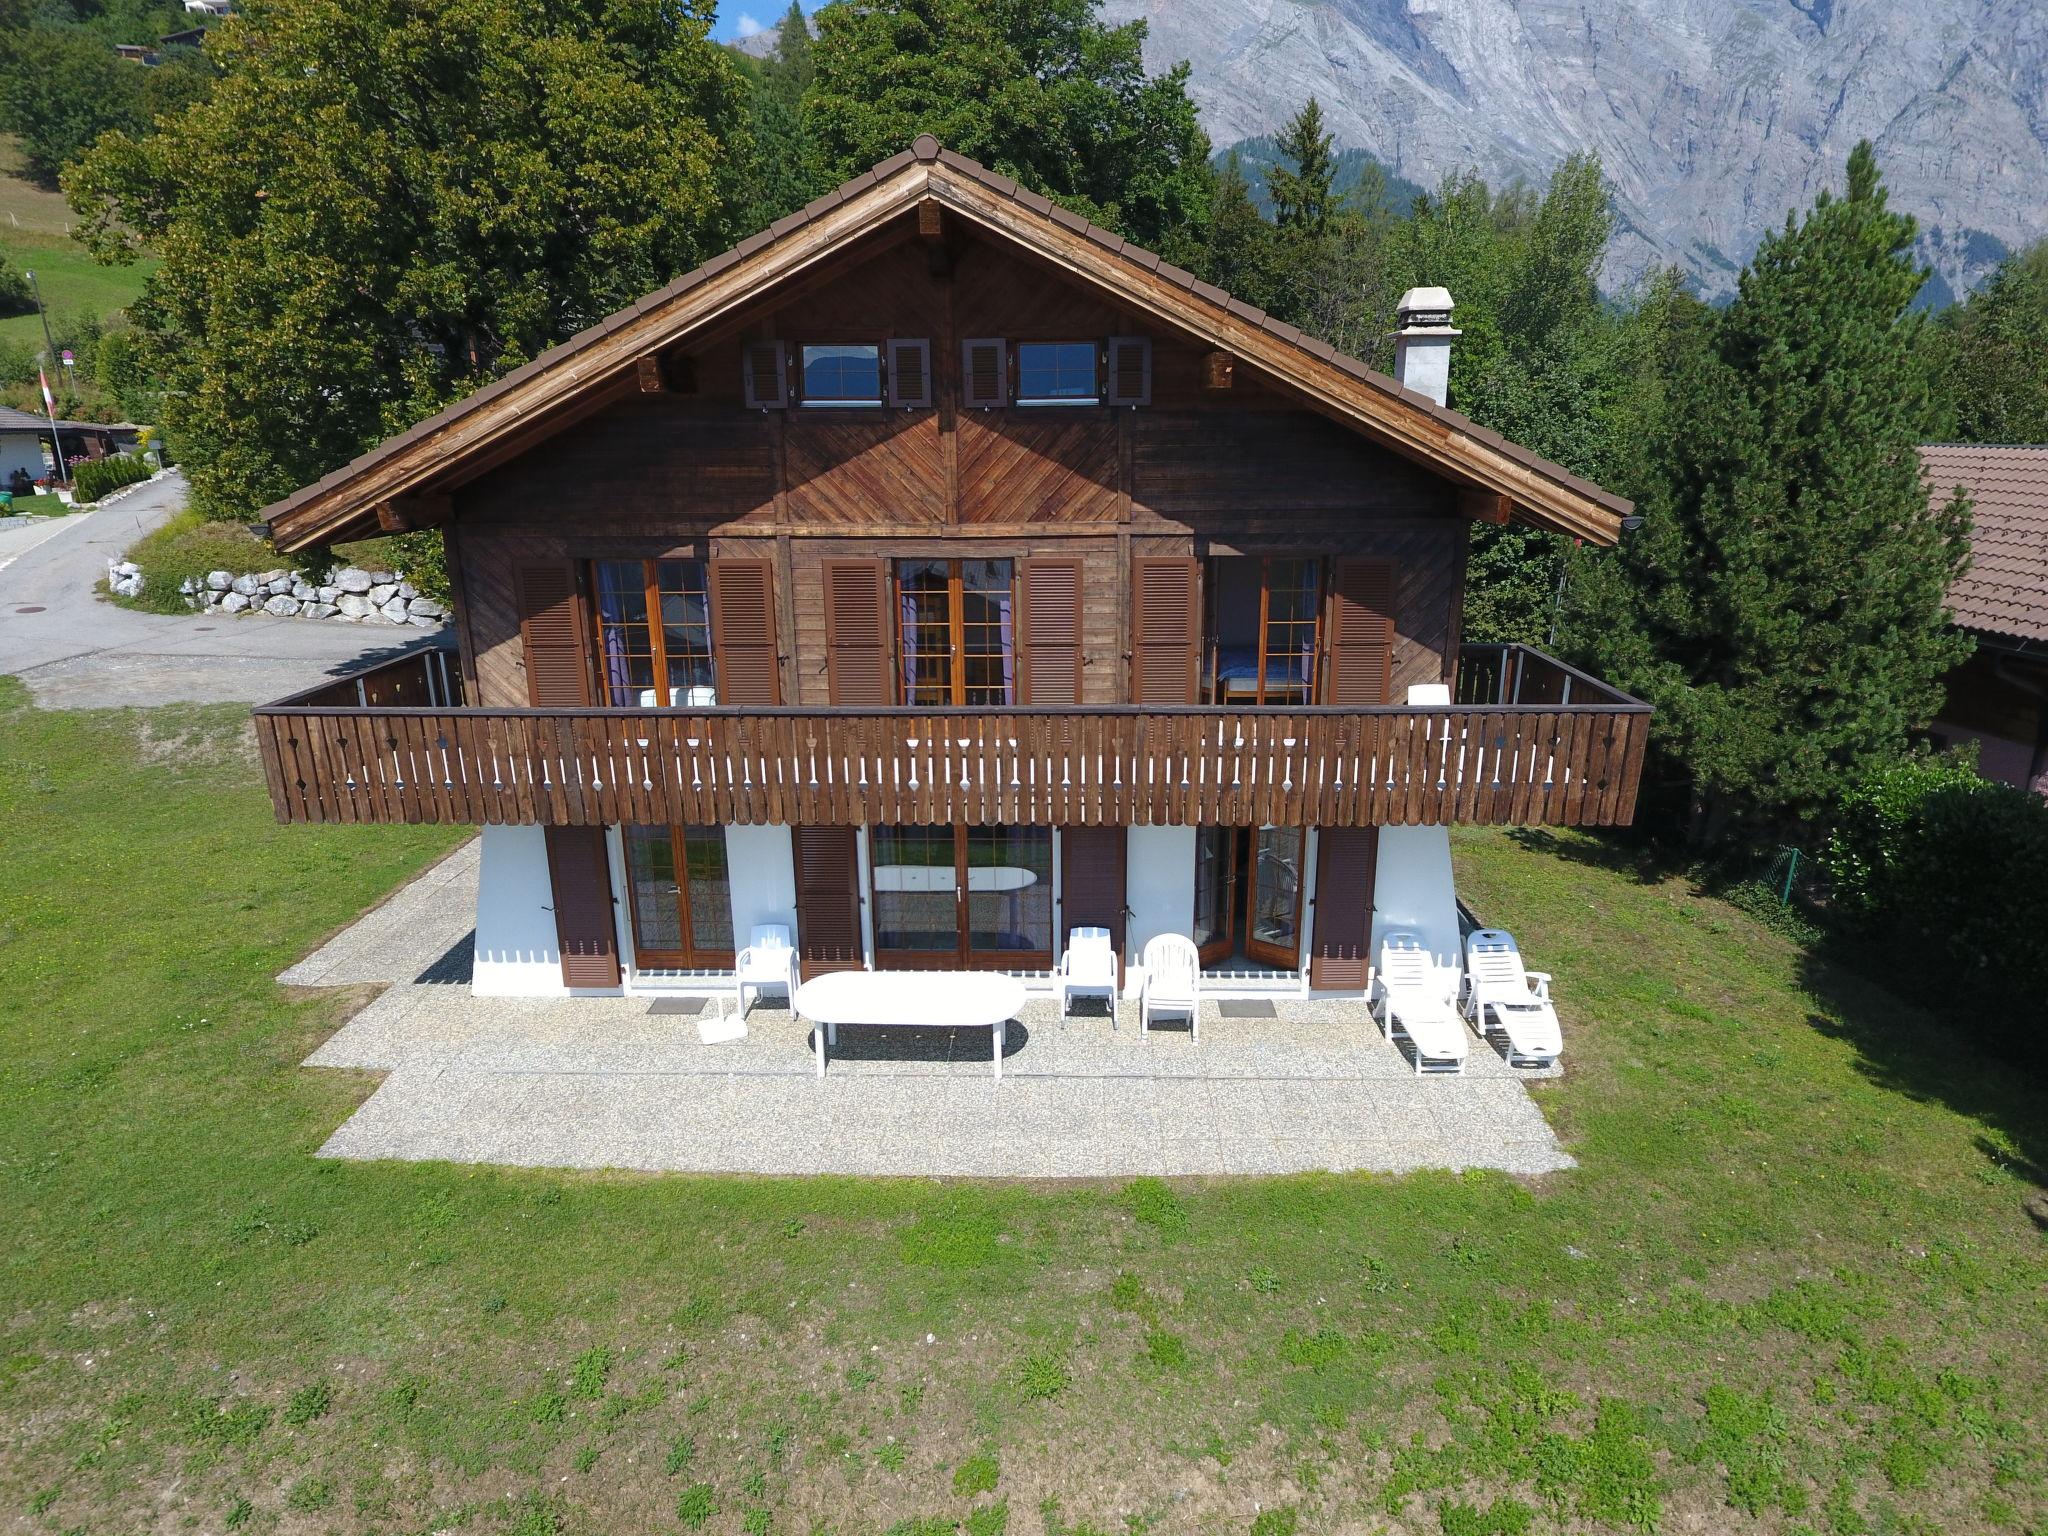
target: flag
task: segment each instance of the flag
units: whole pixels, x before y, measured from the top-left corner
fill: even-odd
[[[54,417],[54,399],[47,376],[46,370],[39,364],[39,378],[43,398],[48,412]]]

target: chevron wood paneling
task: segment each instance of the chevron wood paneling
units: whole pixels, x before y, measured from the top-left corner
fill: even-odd
[[[867,414],[860,421],[799,416],[787,425],[785,452],[788,515],[794,521],[847,527],[875,522],[943,524],[946,520],[947,480],[938,414],[931,410]]]
[[[1093,411],[1041,416],[1012,412],[963,412],[958,426],[958,520],[963,523],[1110,522],[1120,519],[1124,506],[1117,416]]]

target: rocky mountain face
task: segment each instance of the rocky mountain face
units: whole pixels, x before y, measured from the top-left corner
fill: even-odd
[[[1615,192],[1619,227],[1604,278],[1617,291],[1656,265],[1678,263],[1709,297],[1726,294],[1763,233],[1828,185],[1841,186],[1848,152],[1861,137],[1876,144],[1895,205],[1919,217],[1936,299],[1972,286],[2006,250],[2048,235],[2048,7],[2039,0],[1104,0],[1106,18],[1148,20],[1147,64],[1156,70],[1186,58],[1208,132],[1219,146],[1276,130],[1313,92],[1340,144],[1367,149],[1399,175],[1428,186],[1458,167],[1474,167],[1490,181],[1541,180],[1571,151],[1596,151]]]

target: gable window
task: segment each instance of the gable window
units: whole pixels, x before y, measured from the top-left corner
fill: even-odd
[[[1100,403],[1099,350],[1096,342],[1024,342],[1017,344],[1017,403],[1021,405],[1091,405]]]
[[[600,661],[606,704],[616,707],[639,708],[711,707],[717,703],[706,561],[699,559],[609,560],[593,562]]]
[[[878,343],[837,343],[833,344],[804,344],[800,350],[802,403],[807,406],[880,406],[883,402],[881,349]]]
[[[1015,702],[1013,599],[1013,561],[991,559],[916,559],[896,562],[897,635],[902,702],[907,705],[1007,706]]]

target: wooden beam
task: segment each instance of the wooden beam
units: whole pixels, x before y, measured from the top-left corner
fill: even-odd
[[[453,512],[452,497],[425,493],[390,498],[376,504],[376,514],[379,530],[385,533],[400,533],[442,526],[451,519]]]
[[[1506,526],[1510,520],[1513,502],[1511,497],[1505,493],[1470,487],[1460,489],[1458,500],[1459,510],[1466,517],[1474,521]]]
[[[666,386],[662,361],[659,354],[643,354],[637,361],[637,379],[639,391],[644,394],[665,392]]]
[[[1228,391],[1234,386],[1236,359],[1226,351],[1210,351],[1202,360],[1202,384],[1204,389],[1212,391]]]

